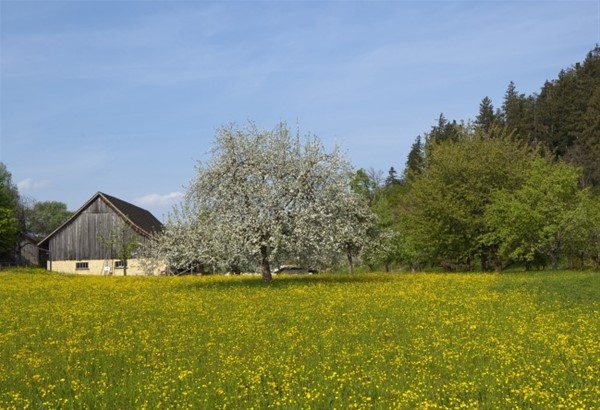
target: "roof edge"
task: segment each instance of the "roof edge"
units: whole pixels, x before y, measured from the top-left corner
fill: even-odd
[[[99,191],[88,200],[63,223],[39,242],[38,241],[37,246],[43,248],[45,243],[54,235],[78,216],[94,201],[98,198],[102,200],[128,224],[132,228],[139,234],[149,238],[152,234],[139,226],[135,223],[114,204],[108,197],[113,197],[109,195]],[[147,212],[150,212],[124,200],[120,200]]]
[[[99,191],[95,194],[87,201],[76,211],[63,223],[53,231],[49,234],[36,245],[39,247],[43,247],[44,242],[46,242],[53,235],[60,230],[76,217],[95,199],[103,193]]]
[[[98,191],[98,195],[119,215],[135,230],[139,231],[138,233],[146,236],[147,238],[151,236],[151,233],[146,232],[143,228],[140,227],[136,224],[125,214],[114,204],[106,197],[110,195]],[[127,202],[122,200],[120,201]],[[144,208],[139,208],[142,209]]]

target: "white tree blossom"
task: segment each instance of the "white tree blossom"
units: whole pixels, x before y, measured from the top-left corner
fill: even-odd
[[[337,147],[328,153],[316,136],[308,137],[302,142],[298,133],[293,136],[285,123],[278,124],[273,130],[261,131],[252,123],[243,128],[231,125],[218,129],[211,160],[199,166],[179,211],[165,227],[163,249],[169,260],[184,264],[199,260],[221,268],[244,269],[259,265],[265,281],[271,281],[271,263],[285,259],[294,259],[314,265],[324,264],[325,259],[339,252],[355,252],[361,245],[365,231],[363,225],[372,220],[371,212],[348,188],[351,166]]]

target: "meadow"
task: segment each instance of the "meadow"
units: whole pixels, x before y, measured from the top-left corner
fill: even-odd
[[[306,409],[440,409],[445,408],[600,409],[600,274],[596,272],[550,272],[491,274],[380,274],[279,276],[268,286],[256,277],[87,277],[51,274],[40,271],[0,271],[0,409],[42,408],[111,409],[117,408]]]

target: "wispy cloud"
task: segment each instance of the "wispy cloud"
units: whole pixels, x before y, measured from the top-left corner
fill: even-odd
[[[174,204],[181,199],[185,195],[181,192],[173,192],[163,195],[155,193],[150,194],[137,198],[134,202],[137,204],[145,206],[166,206]]]
[[[35,180],[31,178],[27,178],[23,180],[22,180],[17,183],[17,188],[22,191],[27,190],[31,190],[48,187],[50,183],[48,180]]]

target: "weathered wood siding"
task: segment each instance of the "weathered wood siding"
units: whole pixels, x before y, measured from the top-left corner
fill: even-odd
[[[99,197],[94,201],[73,220],[53,235],[49,242],[49,256],[51,260],[66,260],[111,259],[116,258],[116,251],[107,246],[100,238],[109,238],[111,233],[125,226],[125,221],[106,203]],[[125,234],[127,238],[133,235],[137,236],[139,241],[143,242],[144,238],[135,233],[130,227],[126,225]]]
[[[39,265],[39,250],[36,243],[28,239],[24,239],[20,245],[19,263],[25,265]]]

